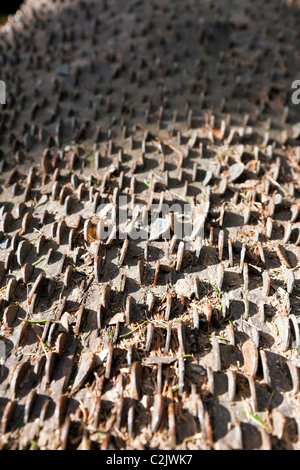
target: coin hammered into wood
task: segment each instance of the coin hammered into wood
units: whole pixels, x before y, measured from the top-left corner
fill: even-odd
[[[300,205],[299,200],[300,129],[299,124],[299,1],[263,0],[196,2],[131,0],[127,2],[82,0],[24,0],[17,13],[4,18],[0,7],[0,305],[0,402],[1,424],[0,448],[4,450],[141,450],[164,451],[300,449],[299,392]],[[4,82],[6,95],[4,105],[1,94]]]

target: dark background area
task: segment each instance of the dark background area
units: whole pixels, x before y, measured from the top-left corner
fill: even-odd
[[[1,1],[0,8],[0,15],[6,15],[15,13],[16,11],[20,6],[23,2],[24,1],[16,0],[5,0],[5,5],[3,1]]]

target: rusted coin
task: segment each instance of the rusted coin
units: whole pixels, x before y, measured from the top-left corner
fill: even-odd
[[[258,365],[259,359],[258,350],[256,346],[253,341],[249,340],[247,340],[242,346],[242,351],[244,363],[244,368],[245,366],[246,373],[252,377],[255,377],[258,369]]]

